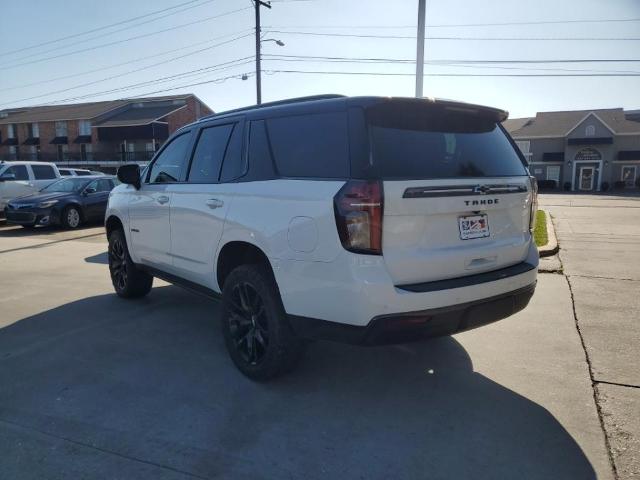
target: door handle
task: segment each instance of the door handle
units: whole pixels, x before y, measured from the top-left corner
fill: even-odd
[[[157,202],[161,204],[165,204],[165,203],[169,202],[169,197],[164,195],[157,197]]]
[[[217,199],[213,198],[215,199],[210,199],[206,201],[206,204],[209,208],[214,209],[222,207],[224,204],[225,203],[221,200]]]

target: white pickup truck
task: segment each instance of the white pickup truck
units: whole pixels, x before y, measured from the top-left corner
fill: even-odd
[[[62,177],[55,163],[20,161],[3,162],[3,160],[0,164],[0,217],[4,217],[4,210],[7,203],[14,198],[34,193],[40,190],[55,181]]]

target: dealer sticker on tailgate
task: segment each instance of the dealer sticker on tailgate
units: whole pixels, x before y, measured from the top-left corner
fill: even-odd
[[[459,224],[460,238],[464,240],[489,237],[490,235],[487,215],[483,214],[484,215],[463,216],[458,218]]]

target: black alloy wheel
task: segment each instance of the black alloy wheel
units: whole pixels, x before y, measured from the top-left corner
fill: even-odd
[[[246,264],[235,268],[225,280],[222,292],[221,324],[226,346],[232,361],[243,374],[256,381],[265,381],[292,371],[298,364],[304,352],[307,342],[295,334],[288,321],[274,276],[268,265]]]
[[[229,305],[229,321],[230,333],[238,351],[246,363],[256,365],[263,360],[269,344],[268,322],[266,318],[266,312],[263,301],[256,289],[250,284],[245,282],[234,285],[231,293]]]
[[[115,230],[109,234],[108,260],[110,275],[114,289],[118,295],[124,298],[135,298],[144,296],[152,289],[153,277],[149,274],[139,269],[130,257],[124,233],[122,230]]]
[[[127,272],[126,251],[122,240],[119,236],[115,238],[110,246],[108,255],[109,259],[109,266],[112,279],[115,289],[121,291],[126,289],[127,283]]]

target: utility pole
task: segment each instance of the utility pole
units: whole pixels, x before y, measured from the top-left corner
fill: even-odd
[[[419,98],[423,97],[424,62],[424,52],[425,32],[426,0],[419,0],[418,10],[417,43],[416,72],[416,90],[415,97]]]
[[[253,0],[255,8],[255,31],[256,53],[256,102],[259,106],[261,103],[261,46],[260,7],[263,6],[270,9],[271,7],[270,3],[259,0]]]

